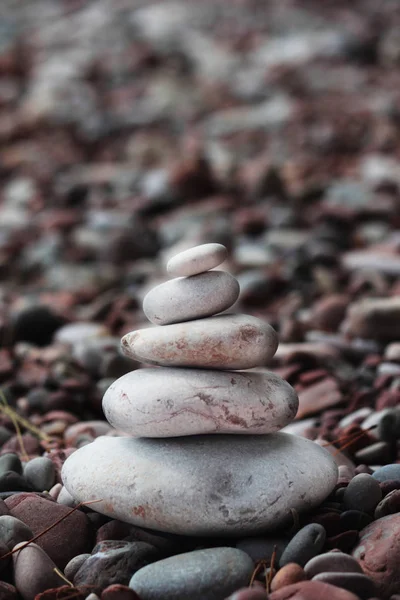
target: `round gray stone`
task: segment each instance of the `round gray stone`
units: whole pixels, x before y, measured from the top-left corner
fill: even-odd
[[[278,431],[294,419],[298,406],[298,399],[295,391],[288,383],[272,372],[224,371],[217,371],[194,369],[169,369],[148,368],[137,370],[124,375],[111,385],[103,399],[103,409],[108,422],[117,429],[138,437],[169,437],[211,433],[260,434]]]
[[[248,584],[254,569],[254,563],[246,553],[235,548],[221,547],[194,551],[178,555],[161,560],[142,568],[134,574],[128,586],[140,596],[141,600],[196,600],[222,600],[241,587]]]
[[[101,500],[92,506],[98,512],[140,526],[174,533],[200,535],[250,535],[277,528],[291,519],[291,508],[300,512],[319,505],[332,490],[337,482],[337,466],[327,451],[311,441],[281,432],[262,436],[205,435],[163,439],[101,437],[74,452],[63,465],[62,476],[65,487],[77,501]]]
[[[275,354],[278,344],[278,338],[274,329],[266,322],[253,316],[240,314],[215,316],[208,318],[134,331],[127,334],[122,338],[122,349],[125,354],[141,362],[160,366],[193,367],[216,369],[245,369],[265,365],[270,358]]]
[[[345,509],[356,509],[368,513],[374,510],[382,498],[382,492],[378,481],[368,474],[364,473],[361,473],[354,476],[345,489],[343,499]]]
[[[0,516],[0,541],[4,543],[10,550],[18,543],[32,539],[34,535],[31,529],[24,523],[17,518],[10,515]]]
[[[190,276],[202,273],[218,266],[227,259],[227,248],[221,244],[215,243],[209,243],[193,247],[179,253],[171,258],[167,264],[167,271],[172,277],[186,276]]]
[[[237,300],[240,290],[238,281],[229,273],[222,271],[211,271],[190,277],[181,277],[167,281],[151,289],[146,295],[143,302],[143,310],[147,318],[153,323],[159,325],[171,324],[214,315],[231,307]]]
[[[37,491],[41,492],[50,490],[54,483],[56,474],[54,463],[50,458],[44,457],[35,457],[25,465],[23,475],[27,482]]]

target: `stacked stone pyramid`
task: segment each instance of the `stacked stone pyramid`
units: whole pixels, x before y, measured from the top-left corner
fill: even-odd
[[[107,391],[103,400],[103,409],[109,423],[130,437],[101,437],[73,453],[64,464],[62,475],[65,487],[79,501],[102,500],[92,506],[98,511],[114,518],[159,531],[195,535],[249,535],[273,529],[290,521],[292,509],[303,511],[317,505],[331,492],[337,481],[337,467],[329,453],[311,441],[278,431],[295,418],[298,405],[296,393],[288,383],[263,367],[276,351],[278,344],[276,331],[261,319],[243,314],[217,314],[230,308],[239,297],[239,283],[226,271],[214,270],[226,259],[226,248],[219,244],[206,244],[181,252],[168,262],[167,271],[174,278],[150,290],[144,300],[143,308],[148,319],[156,326],[129,333],[122,338],[122,349],[129,356],[143,363],[156,366],[138,369],[119,378]]]

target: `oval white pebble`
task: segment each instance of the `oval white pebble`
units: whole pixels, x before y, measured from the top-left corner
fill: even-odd
[[[227,248],[221,244],[215,243],[209,243],[193,247],[179,253],[171,258],[167,264],[167,271],[172,277],[190,276],[205,272],[222,264],[227,258]]]
[[[181,277],[167,281],[150,290],[145,297],[143,303],[143,310],[148,319],[155,324],[162,325],[210,316],[230,308],[238,298],[240,289],[238,281],[229,273],[222,271],[211,271],[190,277]]]
[[[110,386],[103,399],[103,409],[107,420],[116,428],[136,437],[168,437],[209,433],[262,434],[278,431],[294,418],[298,407],[298,399],[294,390],[288,383],[272,372],[215,371],[195,369],[172,369],[147,368],[137,370],[122,376]]]
[[[124,437],[120,438],[100,437],[90,444],[83,446],[68,457],[62,468],[62,479],[69,492],[79,501],[101,500],[92,506],[97,511],[116,519],[152,529],[186,535],[245,535],[258,534],[292,522],[291,508],[299,512],[318,506],[329,494],[337,483],[337,466],[328,452],[310,440],[279,432],[261,436],[203,435],[161,439]]]
[[[207,318],[134,331],[127,334],[122,338],[122,351],[127,355],[143,363],[165,366],[194,367],[217,369],[246,369],[263,365],[275,354],[278,344],[278,339],[275,330],[267,323],[253,316],[240,314],[234,315],[229,314]]]

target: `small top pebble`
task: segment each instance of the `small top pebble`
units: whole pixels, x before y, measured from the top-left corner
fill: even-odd
[[[190,248],[177,254],[170,259],[167,264],[167,270],[168,274],[174,277],[185,276],[190,276],[202,273],[218,266],[226,260],[227,256],[227,249],[222,244],[214,243],[209,243]]]

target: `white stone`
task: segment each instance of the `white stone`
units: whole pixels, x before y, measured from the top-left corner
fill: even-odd
[[[125,354],[141,362],[161,366],[194,367],[218,369],[245,369],[265,365],[270,358],[275,354],[278,344],[278,339],[275,330],[267,323],[255,317],[247,315],[233,315],[227,314],[208,318],[134,331],[127,334],[122,338],[122,349]]]
[[[167,271],[170,275],[175,277],[184,276],[190,276],[205,272],[222,264],[227,259],[227,249],[223,245],[216,243],[209,243],[193,247],[181,252],[170,259],[167,264]]]
[[[210,316],[228,309],[236,302],[240,290],[238,281],[230,274],[224,271],[211,271],[188,277],[181,277],[167,281],[151,289],[144,298],[143,305],[143,310],[148,319],[153,323],[159,325],[165,325]]]
[[[103,409],[108,422],[116,428],[138,437],[170,437],[188,435],[216,433],[247,434],[263,434],[278,431],[294,419],[298,406],[298,398],[293,388],[276,374],[269,372],[214,371],[195,369],[173,369],[147,368],[134,371],[122,376],[110,386],[103,399]]]
[[[309,440],[280,432],[263,436],[190,436],[170,439],[122,438],[101,437],[73,453],[62,466],[62,477],[65,487],[78,502],[100,500],[90,507],[102,514],[146,528],[186,535],[247,535],[258,534],[292,522],[291,509],[301,512],[319,505],[331,492],[337,481],[337,466],[327,451]]]

